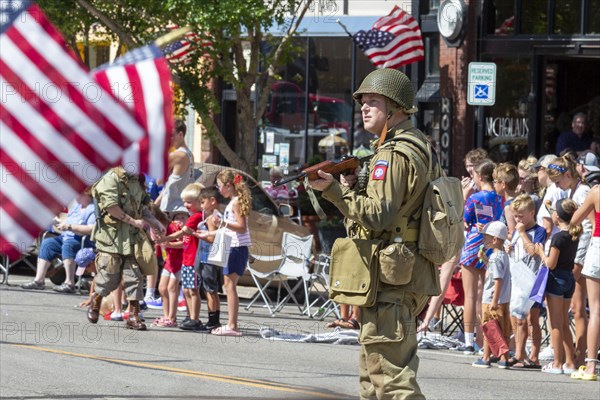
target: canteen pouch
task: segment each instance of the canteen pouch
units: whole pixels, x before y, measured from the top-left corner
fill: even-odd
[[[134,248],[134,253],[136,261],[143,275],[147,276],[152,275],[158,275],[158,263],[154,247],[146,232],[144,231],[138,231],[137,238]]]
[[[345,304],[369,307],[375,304],[379,279],[379,251],[383,245],[383,240],[369,240],[346,238],[340,238],[335,241],[332,249],[330,273],[330,299],[340,304]]]
[[[385,247],[379,251],[379,266],[380,270],[379,274],[379,278],[381,282],[392,285],[404,285],[410,282],[415,261],[415,254],[403,243],[392,243]]]

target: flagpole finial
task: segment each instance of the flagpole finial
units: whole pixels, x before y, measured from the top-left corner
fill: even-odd
[[[154,43],[157,47],[161,47],[180,38],[186,34],[192,31],[191,27],[187,26],[187,27],[178,28],[156,39]]]

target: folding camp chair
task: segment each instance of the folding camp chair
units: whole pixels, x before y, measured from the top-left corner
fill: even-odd
[[[324,319],[332,313],[334,313],[339,320],[341,316],[338,304],[329,298],[329,284],[330,280],[329,277],[330,263],[331,259],[329,255],[324,254],[320,254],[315,261],[316,269],[315,273],[317,278],[316,281],[320,283],[324,289],[324,292],[319,292],[317,298],[312,302],[310,306],[316,306],[319,301],[323,301],[316,312],[311,315],[311,317],[316,317],[322,320]]]
[[[463,330],[463,315],[464,293],[460,271],[457,271],[452,277],[447,290],[444,296],[444,300],[442,304],[440,320],[440,333],[446,336],[450,336],[459,330]]]
[[[272,317],[283,308],[289,300],[292,300],[298,307],[301,312],[310,314],[309,290],[316,276],[308,271],[308,262],[312,251],[313,235],[300,237],[284,231],[281,246],[282,251],[281,255],[269,256],[251,255],[251,258],[261,261],[271,261],[282,260],[277,269],[269,272],[260,272],[248,265],[248,269],[254,281],[258,291],[245,308],[247,311],[257,300],[262,299],[266,308],[267,307]],[[274,281],[278,283],[278,290],[277,301],[275,304],[266,291]],[[295,294],[301,285],[303,286],[305,298],[305,303],[301,306]],[[287,295],[282,299],[280,299],[281,285],[287,290]],[[291,279],[299,279],[293,289],[287,281]],[[266,280],[265,284],[261,286],[261,280]]]
[[[0,284],[4,284],[8,285],[8,278],[10,274],[10,269],[18,264],[22,263],[26,265],[34,271],[37,269],[35,262],[31,259],[37,259],[38,252],[40,239],[39,238],[30,246],[29,246],[25,252],[21,254],[18,258],[11,260],[8,255],[0,254],[0,273],[2,276],[2,280]]]

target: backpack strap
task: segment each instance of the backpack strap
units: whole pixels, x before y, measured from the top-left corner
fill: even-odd
[[[432,176],[434,160],[432,148],[429,142],[412,135],[407,131],[408,134],[402,134],[388,140],[384,144],[384,146],[393,145],[393,150],[404,155],[410,160],[421,160],[422,163],[427,166],[427,177],[426,182],[429,182]],[[400,210],[399,214],[404,215],[401,219],[399,229],[400,227],[401,236],[405,242],[418,242],[419,230],[414,228],[409,229],[408,227],[410,220],[419,220],[421,216],[421,209],[418,213],[408,216],[407,211],[413,208],[420,196],[411,196]]]

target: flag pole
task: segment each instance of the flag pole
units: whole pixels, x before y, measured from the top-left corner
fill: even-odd
[[[188,26],[186,27],[179,28],[168,33],[156,39],[154,43],[157,47],[161,47],[166,45],[173,41],[177,40],[186,34],[192,31],[191,27]]]
[[[339,24],[350,38],[353,38],[352,34],[348,31],[347,27],[339,20],[341,19],[337,19],[336,22],[337,23]]]

